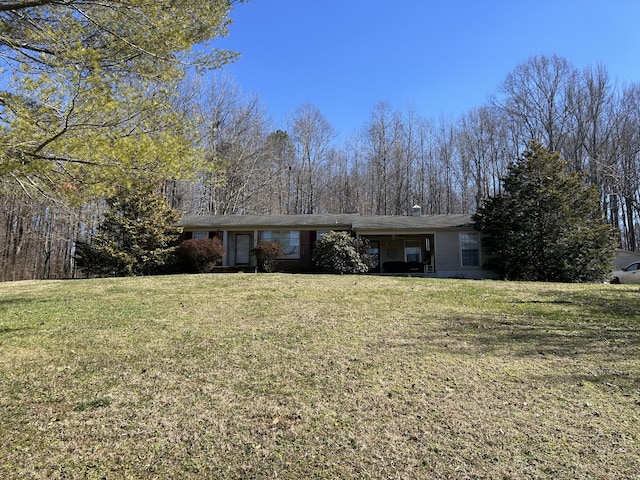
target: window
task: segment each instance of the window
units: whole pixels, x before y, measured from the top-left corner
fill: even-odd
[[[421,242],[406,242],[405,247],[405,262],[421,262]]]
[[[283,248],[284,254],[278,258],[285,259],[300,259],[300,231],[264,231],[262,234],[262,241],[271,241],[279,243]]]
[[[479,248],[480,242],[478,233],[460,233],[461,262],[463,266],[480,266],[480,252]]]
[[[380,241],[371,241],[367,250],[367,254],[371,257],[372,262],[371,271],[379,272],[380,258]]]
[[[208,239],[209,237],[209,233],[205,231],[195,231],[193,232],[192,233],[192,239]]]
[[[316,233],[316,238],[318,239],[327,234],[331,232],[339,232],[344,230],[317,230]],[[348,234],[348,231],[347,232]]]

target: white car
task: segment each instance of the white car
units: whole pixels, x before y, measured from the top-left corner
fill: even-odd
[[[629,265],[621,270],[617,270],[613,272],[613,277],[610,283],[619,284],[640,283],[640,262],[634,262]]]

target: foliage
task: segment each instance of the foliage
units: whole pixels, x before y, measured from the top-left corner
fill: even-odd
[[[177,212],[169,207],[162,196],[151,186],[137,187],[120,187],[116,195],[106,199],[106,209],[102,222],[98,225],[97,232],[89,242],[78,242],[76,252],[78,263],[86,272],[101,275],[145,275],[159,273],[168,267],[176,247],[173,246],[181,229],[173,226],[179,216]]]
[[[340,232],[332,231],[323,235],[316,241],[313,252],[313,262],[319,270],[329,273],[350,274],[366,273],[372,266],[370,256],[366,253],[367,247],[367,243],[366,239],[352,237],[348,232]]]
[[[256,248],[252,249],[251,253],[256,256],[258,267],[261,272],[270,273],[274,272],[276,267],[276,258],[284,254],[283,246],[280,243],[272,241],[259,241]]]
[[[597,189],[586,187],[579,176],[567,172],[567,166],[557,153],[551,153],[538,143],[532,141],[528,150],[513,164],[508,167],[508,173],[503,179],[503,191],[485,202],[474,217],[478,228],[484,235],[483,246],[490,257],[487,266],[505,278],[515,280],[569,282],[602,281],[610,270],[616,246],[615,231],[604,220],[600,209]]]
[[[181,270],[191,273],[202,273],[211,271],[213,266],[220,262],[225,252],[224,246],[219,238],[215,237],[214,238],[196,239],[190,239],[183,242],[179,245],[176,251],[176,256],[178,257]]]
[[[13,2],[1,8],[2,40],[0,44],[0,68],[13,74],[0,88],[0,178],[16,180],[25,190],[54,193],[82,194],[112,192],[115,178],[121,183],[132,177],[180,176],[195,164],[194,129],[184,110],[177,107],[174,98],[177,86],[188,68],[210,69],[220,67],[235,57],[234,53],[212,48],[208,42],[227,34],[229,10],[238,1],[218,0],[184,0],[180,1],[116,0],[104,2],[42,0],[34,2]],[[190,49],[197,44],[204,44],[204,48]]]

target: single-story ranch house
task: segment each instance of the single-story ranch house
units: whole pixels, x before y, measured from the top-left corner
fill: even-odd
[[[283,246],[284,255],[278,259],[277,270],[287,272],[313,272],[313,267],[311,259],[314,242],[323,234],[330,231],[346,231],[357,237],[365,237],[369,242],[370,252],[377,261],[371,273],[388,274],[407,274],[437,277],[494,278],[493,272],[483,269],[483,256],[479,234],[475,229],[470,215],[421,215],[419,207],[415,207],[413,216],[364,216],[357,214],[260,215],[186,215],[179,223],[184,232],[184,239],[211,238],[217,236],[222,240],[225,250],[222,267],[255,267],[255,259],[250,253],[260,240],[278,242]]]

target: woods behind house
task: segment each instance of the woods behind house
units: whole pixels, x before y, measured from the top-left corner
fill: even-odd
[[[171,207],[188,214],[284,214],[357,212],[364,215],[406,215],[414,204],[420,204],[424,214],[475,213],[485,199],[500,192],[500,178],[533,138],[546,148],[559,153],[588,186],[596,186],[607,221],[620,232],[620,247],[634,251],[640,250],[640,83],[620,84],[612,79],[603,65],[577,69],[561,56],[536,56],[515,67],[484,106],[475,107],[457,118],[425,118],[410,104],[400,108],[383,101],[373,105],[368,118],[356,132],[338,132],[318,108],[311,104],[301,105],[285,125],[274,125],[257,95],[244,95],[233,81],[223,76],[188,78],[176,92],[173,101],[198,129],[193,141],[201,155],[198,172],[186,179],[176,175],[159,179],[157,186]],[[69,196],[64,184],[56,191],[37,194],[6,176],[0,178],[0,280],[77,277],[80,273],[74,260],[76,241],[90,242],[105,209],[105,199],[98,195],[85,202]],[[185,172],[193,166],[192,157],[173,159],[184,164]]]

